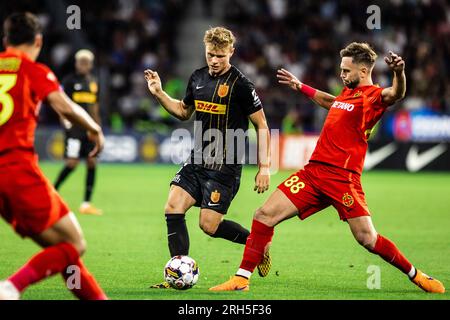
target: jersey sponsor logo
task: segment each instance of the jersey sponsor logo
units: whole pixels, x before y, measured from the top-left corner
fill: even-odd
[[[354,198],[348,193],[346,193],[343,195],[342,202],[346,207],[348,207],[352,206],[354,202]]]
[[[447,146],[444,144],[439,144],[425,151],[420,154],[418,152],[418,147],[415,145],[411,146],[406,157],[406,167],[409,171],[414,172],[418,171],[430,163],[442,154],[447,150]]]
[[[1,58],[0,61],[0,71],[13,72],[15,72],[19,70],[21,63],[21,59],[15,58]]]
[[[335,101],[332,105],[331,107],[334,108],[345,110],[350,112],[354,110],[354,104],[347,103],[338,101]]]
[[[220,104],[209,102],[197,100],[195,100],[195,107],[196,111],[209,113],[214,114],[225,114],[227,106],[224,104]]]
[[[218,96],[222,98],[223,98],[228,95],[229,90],[229,86],[225,84],[221,84],[219,87],[218,92]]]
[[[97,99],[96,95],[90,92],[81,91],[79,92],[74,92],[72,95],[73,102],[74,101],[78,103],[86,103],[91,104],[96,102],[97,100]]]
[[[219,190],[215,190],[215,191],[211,193],[211,197],[210,198],[213,203],[218,203],[220,199],[221,194],[219,194],[221,193],[217,191]]]

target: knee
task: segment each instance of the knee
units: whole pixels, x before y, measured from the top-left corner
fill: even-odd
[[[73,243],[72,244],[77,251],[80,257],[86,252],[87,248],[87,243],[85,239],[83,238],[79,239],[81,240],[76,241]]]
[[[359,244],[368,250],[371,251],[375,248],[376,240],[377,242],[377,234],[372,232],[359,232],[355,234],[355,238]]]
[[[180,204],[173,201],[168,201],[165,205],[165,209],[164,207],[165,213],[185,213],[185,212],[184,208]]]
[[[254,219],[270,227],[274,227],[279,221],[277,221],[276,217],[272,215],[268,212],[268,210],[263,207],[257,209],[254,215]]]
[[[76,169],[76,168],[78,165],[78,161],[68,161],[66,164],[67,167],[72,170]]]
[[[88,158],[87,163],[88,170],[89,169],[95,169],[96,167],[96,159],[94,158]]]
[[[203,232],[210,236],[214,236],[218,228],[220,222],[218,223],[215,221],[213,221],[205,219],[201,219],[199,225]]]

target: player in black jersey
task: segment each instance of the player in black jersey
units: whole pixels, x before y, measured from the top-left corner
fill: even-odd
[[[65,130],[65,150],[64,154],[65,160],[65,165],[54,184],[57,190],[65,180],[73,171],[79,163],[80,159],[85,158],[87,167],[86,184],[84,200],[79,209],[80,213],[85,214],[101,215],[102,211],[91,204],[91,200],[95,179],[97,158],[90,155],[95,145],[89,139],[86,130],[71,123],[65,119],[61,117]],[[66,94],[86,110],[99,125],[101,122],[99,113],[98,94],[98,83],[96,79],[92,74],[94,56],[92,52],[83,48],[75,53],[75,66],[76,72],[63,79],[62,85]]]
[[[189,255],[189,238],[185,220],[185,213],[193,206],[200,207],[200,227],[207,234],[215,238],[223,238],[236,243],[246,244],[249,231],[237,223],[223,218],[239,188],[243,158],[242,139],[236,137],[248,130],[249,118],[258,133],[258,162],[259,170],[255,178],[255,191],[262,193],[268,189],[270,180],[269,167],[270,156],[269,147],[270,134],[260,99],[256,93],[253,85],[237,68],[229,63],[234,51],[234,37],[232,32],[222,27],[215,27],[206,31],[204,39],[207,66],[197,70],[191,75],[187,88],[185,98],[181,100],[174,99],[162,90],[161,81],[157,72],[150,70],[144,71],[149,90],[169,113],[180,120],[189,120],[195,110],[195,130],[200,129],[201,142],[195,144],[190,157],[172,180],[168,198],[165,208],[170,256]],[[267,276],[271,266],[271,259],[268,251],[258,268],[260,276]],[[156,288],[167,288],[168,284],[164,282],[151,287]]]

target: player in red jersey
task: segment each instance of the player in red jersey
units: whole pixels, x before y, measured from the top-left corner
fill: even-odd
[[[36,16],[30,13],[16,13],[9,16],[4,23],[4,44],[7,50],[0,53],[0,214],[15,230],[21,236],[30,238],[44,249],[34,256],[21,268],[6,280],[0,282],[0,300],[12,300],[19,299],[21,294],[28,286],[59,272],[66,280],[69,289],[80,299],[106,299],[106,296],[94,278],[85,267],[80,257],[86,251],[86,243],[76,218],[38,167],[37,156],[34,151],[34,138],[41,101],[46,99],[55,110],[70,121],[85,128],[96,145],[93,156],[101,151],[104,141],[102,130],[90,116],[79,106],[70,100],[60,88],[58,80],[48,67],[35,61],[39,55],[43,42],[40,24]]]
[[[308,164],[301,170],[295,173],[279,185],[263,206],[255,212],[251,233],[247,240],[242,262],[235,276],[228,281],[209,290],[214,291],[249,290],[249,279],[255,267],[261,260],[271,241],[275,226],[282,221],[297,215],[302,220],[331,205],[337,210],[341,219],[349,224],[350,229],[356,240],[370,252],[378,255],[386,261],[408,275],[412,282],[427,292],[442,293],[446,291],[442,283],[428,276],[413,266],[390,240],[377,233],[373,225],[361,185],[360,179],[367,147],[367,140],[372,129],[388,107],[404,97],[406,89],[406,80],[404,71],[405,63],[401,57],[391,52],[385,61],[393,72],[393,86],[384,89],[373,85],[371,73],[377,56],[368,44],[353,42],[341,51],[341,77],[345,87],[338,97],[312,88],[302,83],[288,71],[283,69],[278,71],[279,82],[303,93],[319,105],[329,110],[327,117],[315,149]]]

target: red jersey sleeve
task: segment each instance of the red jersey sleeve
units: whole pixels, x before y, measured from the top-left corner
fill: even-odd
[[[51,92],[60,90],[60,86],[59,82],[57,78],[54,74],[49,68],[42,64],[37,63],[33,65],[30,71],[30,83],[31,89],[36,96],[40,100],[44,100]]]
[[[382,101],[382,91],[385,89],[380,87],[374,87],[376,88],[372,91],[367,94],[368,102],[376,109],[384,109],[388,107],[389,105]]]

